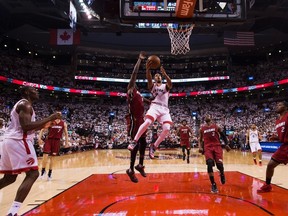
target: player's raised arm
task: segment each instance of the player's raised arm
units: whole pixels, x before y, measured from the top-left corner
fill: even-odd
[[[166,84],[166,88],[168,92],[172,87],[172,82],[170,78],[167,74],[163,66],[162,67],[161,65],[160,70],[162,74],[163,78],[165,78],[167,82]]]
[[[130,89],[132,88],[135,87],[136,80],[140,65],[142,60],[145,59],[145,54],[144,52],[140,52],[138,59],[135,65],[132,73],[130,79],[129,83],[127,87],[128,92],[129,90]]]

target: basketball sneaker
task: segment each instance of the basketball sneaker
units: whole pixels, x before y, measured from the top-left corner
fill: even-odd
[[[41,174],[40,179],[40,180],[44,180],[46,175],[46,171],[45,171]]]
[[[213,183],[211,187],[211,192],[214,193],[218,193],[218,189],[216,183]]]
[[[259,166],[262,166],[262,161],[259,161]]]
[[[137,144],[135,141],[133,141],[127,146],[129,147],[127,147],[129,151],[132,151],[135,147]]]
[[[224,185],[226,181],[224,173],[222,173],[221,175],[220,173],[220,178],[221,184],[223,184]]]
[[[126,173],[129,177],[132,182],[137,183],[138,183],[138,180],[135,175],[135,172],[130,169],[128,169],[127,168]]]
[[[140,172],[140,174],[144,177],[146,177],[147,176],[144,170],[145,168],[146,167],[140,164],[139,163],[136,167],[135,165],[135,169]]]
[[[48,176],[47,179],[47,181],[52,181],[52,176]]]
[[[266,182],[261,188],[257,190],[257,193],[263,193],[270,192],[272,190],[272,186],[270,184],[266,184]]]
[[[153,143],[151,143],[149,149],[149,155],[150,159],[154,159],[154,154],[156,150]]]
[[[11,213],[10,213],[6,216],[18,216],[18,214],[11,215],[13,214]]]

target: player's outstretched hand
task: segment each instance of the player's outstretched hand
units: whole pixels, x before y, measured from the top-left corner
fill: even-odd
[[[166,76],[167,75],[165,70],[163,66],[161,66],[160,69],[162,76]]]
[[[143,60],[146,58],[146,53],[143,51],[141,51],[139,55],[139,57],[142,61]]]
[[[229,145],[225,145],[225,148],[228,153],[231,149]]]
[[[151,65],[154,63],[150,60],[149,59],[146,63],[146,70],[150,71],[151,67]]]

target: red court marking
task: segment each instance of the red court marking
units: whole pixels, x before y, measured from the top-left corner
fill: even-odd
[[[273,191],[265,194],[257,194],[257,190],[263,183],[262,181],[238,172],[226,172],[226,177],[227,181],[225,185],[220,185],[218,173],[214,173],[219,191],[218,195],[210,193],[210,182],[207,173],[165,173],[149,174],[144,178],[137,174],[139,181],[137,184],[131,182],[126,174],[115,174],[111,175],[103,174],[92,175],[86,179],[23,215],[25,216],[34,215],[56,216],[63,215],[115,215],[119,216],[124,215],[209,215],[251,215],[255,216],[274,215],[288,215],[288,208],[287,204],[288,196],[287,190],[273,185]]]

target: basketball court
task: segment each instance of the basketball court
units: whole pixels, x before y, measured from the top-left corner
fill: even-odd
[[[287,188],[288,190],[286,166],[281,165],[276,168],[273,180],[273,191],[265,194],[257,194],[257,189],[263,184],[267,163],[272,153],[264,153],[263,166],[254,165],[250,152],[242,152],[234,150],[228,153],[224,152],[224,161],[227,181],[225,185],[221,185],[218,172],[214,169],[216,182],[219,190],[218,194],[211,193],[210,183],[207,175],[204,157],[198,153],[198,149],[193,149],[190,158],[190,165],[182,160],[182,153],[180,149],[158,151],[154,160],[149,159],[147,150],[144,162],[148,176],[144,178],[137,172],[138,183],[133,183],[125,173],[129,165],[129,150],[96,150],[59,156],[55,165],[52,181],[38,179],[21,208],[20,213],[24,215],[249,215],[252,211],[254,215],[288,215],[288,209],[286,203],[288,197]],[[1,212],[6,212],[14,198],[18,186],[25,176],[23,174],[18,177],[17,182],[0,191]],[[38,158],[40,163],[42,159]]]
[[[273,186],[272,192],[264,194],[256,194],[262,184],[265,177],[266,166],[271,156],[270,152],[264,154],[263,166],[254,165],[251,153],[233,150],[228,153],[224,152],[224,164],[226,175],[226,185],[221,185],[218,173],[214,167],[215,178],[220,193],[211,193],[211,189],[204,156],[198,153],[198,149],[192,149],[189,164],[182,160],[182,153],[180,149],[158,150],[156,160],[149,160],[148,151],[144,162],[148,176],[144,178],[137,172],[138,183],[133,183],[125,173],[129,166],[129,160],[130,154],[128,150],[95,150],[64,155],[57,157],[51,181],[38,179],[19,211],[21,215],[54,215],[118,215],[238,215],[288,215],[287,201],[288,197],[288,177],[287,168],[281,165],[276,168],[272,182]],[[212,1],[186,1],[160,0],[150,1],[120,0],[120,16],[121,22],[133,25],[138,31],[142,28],[166,32],[171,40],[171,54],[176,55],[184,55],[190,51],[190,37],[196,26],[209,27],[231,23],[242,23],[246,16],[246,6],[244,0],[233,0],[229,3]],[[21,173],[15,183],[5,188],[0,191],[1,215],[7,212],[15,196],[17,188],[26,175]],[[39,158],[39,166],[43,160]]]

